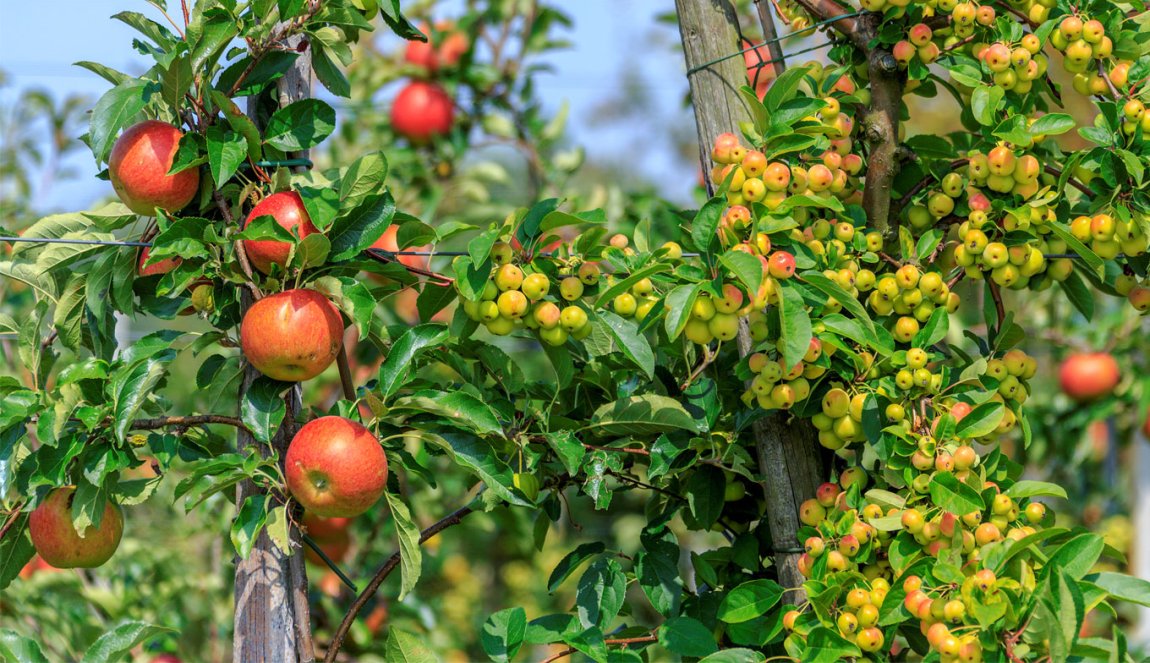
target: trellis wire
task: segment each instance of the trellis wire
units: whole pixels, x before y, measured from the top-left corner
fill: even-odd
[[[42,238],[7,236],[0,236],[0,241],[14,243],[20,242],[35,243],[52,243],[109,246],[152,247],[152,242],[109,240],[94,240],[63,238]],[[372,248],[368,250],[388,256],[407,256],[430,257],[440,256],[451,257],[469,256],[470,252],[462,251],[389,251],[384,249]],[[1044,258],[1051,259],[1084,259],[1079,254],[1043,254]],[[682,253],[683,258],[695,258],[700,257],[700,253]],[[534,255],[541,257],[553,257],[553,252],[542,252]],[[1126,258],[1125,254],[1119,254],[1115,258]]]
[[[686,71],[688,76],[711,66],[767,45],[780,42],[785,39],[797,36],[798,34],[812,32],[818,28],[845,19],[861,16],[864,12],[860,11],[831,18],[816,23],[795,33],[791,33],[755,44],[735,52],[701,64]],[[819,46],[784,55],[782,59],[825,47],[831,42],[827,42]],[[757,66],[773,63],[775,60],[760,62]]]

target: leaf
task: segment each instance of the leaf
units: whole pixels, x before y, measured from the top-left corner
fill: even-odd
[[[440,324],[422,324],[408,330],[393,344],[379,370],[379,388],[382,396],[385,400],[403,386],[403,381],[412,363],[419,354],[427,348],[442,345],[449,337],[447,326]]]
[[[990,401],[977,406],[957,423],[954,434],[961,439],[967,439],[981,437],[987,435],[995,430],[1005,415],[1005,406],[1001,403]]]
[[[700,432],[699,423],[683,407],[677,400],[665,396],[651,394],[647,395],[627,397],[599,407],[593,415],[587,429],[603,434],[612,435],[649,435],[677,430]]]
[[[245,499],[232,524],[230,533],[233,546],[240,557],[246,559],[249,555],[254,544],[266,522],[269,497],[265,495],[251,495]]]
[[[1091,533],[1084,533],[1072,538],[1063,544],[1050,555],[1046,568],[1059,568],[1075,580],[1080,580],[1089,572],[1102,554],[1105,544],[1101,536]]]
[[[355,160],[340,179],[339,195],[340,207],[345,208],[355,207],[367,197],[380,192],[384,185],[388,171],[388,162],[383,152],[373,152],[362,156]]]
[[[582,543],[562,558],[550,575],[547,587],[549,593],[553,593],[577,568],[590,559],[604,552],[607,547],[601,542]]]
[[[1075,128],[1078,125],[1071,115],[1063,113],[1050,113],[1038,117],[1028,128],[1029,132],[1034,136],[1046,135],[1049,136],[1063,134]]]
[[[1070,271],[1067,276],[1060,284],[1067,297],[1074,307],[1088,320],[1092,320],[1095,309],[1095,305],[1093,293],[1076,271]]]
[[[726,481],[724,471],[712,465],[698,464],[686,483],[686,495],[691,515],[697,520],[702,529],[710,528],[718,519],[723,510]]]
[[[665,298],[665,308],[667,312],[664,324],[668,338],[674,340],[680,335],[690,319],[691,311],[701,288],[701,284],[686,284],[675,287]]]
[[[231,178],[247,156],[247,144],[245,139],[237,133],[225,130],[223,126],[217,124],[209,127],[206,133],[208,163],[214,182],[220,187]]]
[[[703,657],[712,654],[718,650],[713,634],[704,624],[690,617],[675,617],[664,622],[659,628],[657,634],[658,642],[664,647],[673,653],[686,657]]]
[[[763,265],[759,258],[742,251],[731,250],[719,256],[719,262],[731,272],[733,276],[742,283],[752,298],[757,294],[762,284],[763,274]]]
[[[974,117],[982,126],[991,126],[995,124],[996,112],[998,107],[1004,96],[1005,92],[1001,87],[984,85],[975,89],[971,98],[971,109]]]
[[[1124,601],[1150,607],[1150,581],[1145,579],[1115,572],[1101,572],[1085,576],[1083,580],[1098,586],[1115,598]]]
[[[334,108],[319,99],[302,99],[274,111],[265,128],[265,143],[288,152],[296,152],[309,149],[319,144],[334,131],[336,118]]]
[[[919,331],[911,341],[912,347],[925,348],[931,346],[945,338],[949,328],[949,317],[948,312],[945,307],[938,307],[934,311],[926,323]]]
[[[103,635],[92,644],[85,653],[81,663],[110,663],[118,661],[135,647],[160,634],[174,632],[173,629],[138,621],[122,623]]]
[[[580,622],[586,627],[597,627],[603,630],[617,616],[624,602],[626,590],[626,578],[618,562],[611,557],[601,557],[590,566],[581,577],[576,592],[576,609]]]
[[[766,660],[764,655],[757,651],[751,649],[741,648],[730,648],[718,651],[701,659],[698,663],[762,663]]]
[[[390,663],[439,663],[439,660],[427,646],[426,639],[393,626],[388,628],[388,636],[384,659]]]
[[[400,0],[380,0],[380,12],[384,21],[395,34],[405,39],[423,42],[427,42],[427,37],[401,13]]]
[[[545,439],[554,450],[565,468],[573,476],[577,474],[586,454],[586,449],[579,440],[575,437],[573,432],[568,430],[561,430],[554,432],[544,433]]]
[[[514,659],[524,641],[527,626],[525,610],[520,607],[515,607],[496,612],[487,619],[480,635],[481,642],[484,650],[492,660],[498,663],[505,663]]]
[[[836,663],[843,660],[860,656],[861,652],[856,645],[848,641],[836,632],[824,626],[817,626],[807,635],[805,655],[803,659],[804,663]]]
[[[695,216],[691,226],[691,236],[693,242],[701,253],[710,253],[712,245],[718,243],[717,230],[723,213],[727,206],[725,198],[716,196],[707,201]]]
[[[382,236],[395,214],[395,203],[389,190],[384,193],[366,196],[361,203],[348,213],[337,217],[328,231],[327,236],[331,243],[331,251],[330,260],[338,262],[352,258],[368,248]]]
[[[1104,268],[1104,261],[1093,251],[1074,236],[1068,228],[1059,223],[1050,223],[1045,226],[1066,243],[1071,250],[1082,258],[1085,263],[1096,273],[1101,273]]]
[[[72,64],[88,70],[98,75],[114,85],[118,85],[131,78],[127,74],[120,72],[105,65],[99,63],[88,61],[79,61]]]
[[[781,332],[785,344],[782,355],[786,366],[796,366],[808,350],[813,335],[811,322],[801,295],[795,287],[782,286],[780,296],[778,310],[782,327]]]
[[[597,314],[612,338],[622,351],[624,355],[643,371],[649,379],[653,377],[655,365],[655,355],[646,336],[639,332],[639,325],[635,321],[626,319],[610,311],[602,310]]]
[[[511,467],[496,455],[490,443],[470,433],[453,429],[439,428],[422,434],[425,440],[442,448],[450,453],[455,463],[473,473],[485,483],[492,494],[518,506],[534,506],[510,488],[513,484]]]
[[[399,496],[389,492],[384,492],[392,518],[395,523],[399,541],[401,565],[401,586],[398,600],[402,601],[405,596],[415,587],[421,574],[422,562],[422,550],[420,546],[421,532],[418,526],[414,522],[406,505]]]
[[[778,603],[782,596],[783,590],[779,584],[768,579],[745,582],[729,592],[723,599],[719,607],[717,617],[727,623],[736,623],[745,622],[765,614],[768,610]]]
[[[489,405],[469,393],[461,391],[447,392],[426,390],[396,399],[389,410],[393,413],[398,413],[404,410],[411,410],[439,415],[451,420],[451,425],[466,428],[482,435],[502,432],[502,428],[495,412]]]
[[[870,334],[874,335],[874,324],[864,306],[853,296],[836,283],[823,274],[815,271],[801,275],[802,281],[814,287],[835,300],[858,321],[862,323]]]
[[[984,507],[983,501],[977,490],[968,485],[961,482],[951,473],[944,473],[940,472],[935,474],[930,485],[930,492],[932,500],[939,509],[957,514],[966,514],[975,511],[981,511]]]
[[[83,339],[84,326],[86,322],[86,297],[87,275],[81,274],[75,274],[68,279],[67,284],[59,296],[53,315],[53,325],[61,342],[65,347],[78,352]]]
[[[24,637],[11,630],[0,629],[0,658],[11,663],[49,663],[38,643],[33,639]]]
[[[312,42],[312,61],[313,71],[321,84],[337,97],[349,98],[351,90],[349,81],[329,55],[329,49],[322,47],[318,41]]]
[[[635,575],[642,589],[655,609],[665,617],[673,617],[678,614],[683,591],[678,564],[681,550],[671,534],[663,537],[644,541],[644,549],[635,556]]]
[[[282,395],[292,385],[259,375],[244,393],[241,405],[241,419],[256,439],[262,442],[270,442],[286,413],[286,405]]]
[[[125,369],[121,369],[113,378],[109,386],[112,390],[113,402],[113,414],[115,421],[114,430],[117,440],[124,441],[136,414],[165,374],[166,362],[154,357]]]
[[[27,527],[28,514],[14,516],[24,521],[23,523],[16,520],[4,537],[0,539],[0,590],[5,589],[19,574],[25,564],[32,559],[35,553]],[[4,458],[7,454],[0,452],[0,458]],[[0,487],[4,484],[0,480]],[[0,640],[0,647],[4,646]],[[4,650],[0,648],[0,654]]]
[[[618,295],[628,291],[634,285],[640,281],[653,275],[667,271],[671,269],[670,265],[666,263],[656,263],[635,271],[626,278],[616,282],[610,287],[603,290],[598,296],[595,303],[599,307],[604,307]]]
[[[172,106],[179,106],[183,100],[184,95],[189,91],[193,80],[191,62],[185,57],[177,57],[165,68],[161,70],[160,78],[162,99]]]
[[[1068,499],[1066,491],[1063,487],[1056,484],[1033,480],[1023,480],[1017,482],[1004,492],[1005,494],[1015,499],[1017,499],[1040,496],[1048,496]]]
[[[90,122],[89,139],[93,153],[99,162],[105,162],[112,148],[113,142],[120,130],[144,108],[147,100],[147,85],[143,80],[132,79],[118,85],[102,95],[93,109]]]

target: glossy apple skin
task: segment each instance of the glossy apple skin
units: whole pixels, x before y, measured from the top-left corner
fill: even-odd
[[[299,194],[293,191],[284,191],[265,198],[252,209],[245,222],[245,228],[258,217],[268,215],[273,216],[279,225],[302,239],[307,236],[318,231],[312,223]],[[278,264],[282,269],[287,264],[291,249],[291,243],[272,240],[244,240],[245,251],[253,267],[265,274],[270,273],[273,264]]]
[[[1061,365],[1059,374],[1062,391],[1077,401],[1090,401],[1109,394],[1118,383],[1120,378],[1120,371],[1117,361],[1110,354],[1103,352],[1070,355]]]
[[[288,487],[292,495],[309,513],[328,518],[357,516],[365,512],[377,502],[385,490],[388,466],[386,457],[378,441],[365,427],[351,420],[335,416],[327,416],[310,421],[299,430],[289,445],[285,458],[285,471]]]
[[[452,100],[445,90],[439,85],[423,81],[412,81],[400,91],[393,102],[391,110],[391,121],[394,128],[399,134],[416,143],[424,143],[435,137],[447,134],[451,129],[454,119],[454,108]]]
[[[32,541],[37,552],[46,563],[57,568],[93,568],[104,564],[115,552],[122,536],[123,520],[118,506],[106,501],[103,515],[99,527],[88,527],[82,535],[73,528],[71,513],[71,502],[76,487],[69,486],[55,489],[43,503],[32,512],[29,519],[29,528]]]
[[[150,247],[143,247],[140,253],[138,264],[138,276],[143,277],[158,275],[162,275],[172,271],[181,264],[182,260],[179,258],[167,258],[159,260],[149,265],[145,265],[148,259],[150,251]]]
[[[125,130],[115,143],[109,157],[109,176],[114,189],[123,203],[136,214],[155,217],[157,207],[172,212],[182,209],[195,197],[199,187],[199,170],[192,167],[173,175],[166,174],[172,165],[183,132],[175,126],[155,120],[147,120]]]
[[[307,380],[321,373],[334,361],[342,346],[344,327],[340,313],[323,295],[313,290],[298,289],[267,296],[253,304],[246,313],[241,324],[241,347],[247,361],[263,374],[277,380],[292,382]]]

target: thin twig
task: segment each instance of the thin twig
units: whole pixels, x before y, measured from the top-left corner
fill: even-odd
[[[356,401],[356,389],[352,377],[346,346],[344,343],[337,355],[336,359],[344,397],[348,401]]]
[[[334,663],[348,633],[358,614],[401,560],[401,553],[397,551],[391,555],[375,574],[365,588],[356,598],[348,610],[334,634],[324,659],[325,663]],[[473,507],[469,505],[459,509],[422,531],[419,540],[421,544],[445,529],[460,523],[468,515],[473,512]]]
[[[254,273],[242,241],[237,239],[234,244],[235,251],[243,273],[247,280],[246,285],[250,290],[255,301],[262,299],[263,294],[255,283]],[[220,211],[225,221],[231,226],[235,226],[235,220],[221,192],[217,189],[212,192],[213,200]]]
[[[701,363],[690,373],[686,379],[680,386],[680,390],[686,390],[694,380],[698,378],[706,368],[712,364],[718,358],[718,350],[712,352],[709,346],[703,345],[704,358]]]
[[[396,260],[392,257],[391,253],[380,249],[370,249],[365,252],[368,257],[383,264],[398,263],[410,273],[426,277],[433,280],[437,281],[439,286],[448,286],[454,284],[454,279],[433,271],[405,264]]]
[[[1003,324],[1005,320],[1005,312],[1004,305],[1000,289],[997,283],[992,280],[986,280],[991,293],[992,298],[994,302],[998,319],[997,331],[1001,332]]]
[[[186,427],[208,424],[219,424],[232,426],[244,430],[248,430],[247,426],[239,419],[233,417],[218,415],[195,415],[191,416],[174,416],[146,419],[139,419],[132,422],[131,430],[149,430],[173,426]]]
[[[915,196],[928,186],[936,178],[932,173],[927,173],[919,182],[899,200],[895,209],[891,212],[892,216],[896,216],[902,212]],[[968,164],[970,160],[967,158],[953,160],[948,167],[948,171],[953,171]]]
[[[627,453],[646,456],[650,456],[650,451],[642,448],[631,447],[623,448],[604,447],[587,444],[583,444],[584,448],[589,450],[598,451],[622,453]]]
[[[655,642],[658,638],[653,634],[650,635],[630,638],[608,639],[603,641],[605,645],[628,645]],[[574,648],[569,648],[542,661],[541,663],[551,663],[575,653],[577,650]]]
[[[1087,186],[1072,177],[1067,179],[1067,184],[1075,188],[1086,195],[1092,198],[1098,196],[1095,192]],[[1051,165],[1045,165],[1044,168],[1045,172],[1058,178],[1062,178],[1063,171]]]

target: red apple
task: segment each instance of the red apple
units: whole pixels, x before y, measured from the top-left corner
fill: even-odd
[[[138,264],[138,276],[143,277],[165,274],[172,271],[181,264],[182,260],[179,258],[164,258],[149,265],[145,265],[148,259],[150,247],[143,247],[140,253]]]
[[[110,558],[118,547],[123,532],[123,520],[118,506],[106,501],[100,527],[89,527],[79,534],[73,527],[71,509],[75,486],[56,488],[29,516],[29,529],[33,545],[44,561],[56,568],[92,568],[100,566]]]
[[[438,59],[440,64],[450,67],[458,64],[462,57],[470,47],[468,36],[463,32],[455,29],[454,23],[450,21],[441,21],[436,23],[436,27],[444,36],[438,49]]]
[[[394,253],[400,251],[397,240],[399,226],[393,224],[387,228],[378,240],[372,244],[370,248],[378,249]],[[427,256],[411,255],[402,255],[397,258],[401,264],[419,269],[424,269],[428,267],[429,260]],[[403,249],[404,251],[417,252],[429,252],[432,246],[414,246]]]
[[[420,31],[429,38],[426,42],[414,41],[409,41],[405,47],[404,58],[406,62],[425,69],[430,73],[434,73],[442,66],[456,66],[470,45],[467,35],[454,29],[454,23],[450,21],[441,21],[436,23],[436,31],[440,33],[440,40],[434,39],[428,26],[424,23],[420,27]]]
[[[245,223],[245,229],[256,218],[266,215],[273,216],[279,225],[302,238],[318,231],[312,223],[299,194],[293,191],[285,191],[267,196],[251,210]],[[262,273],[270,273],[272,264],[278,264],[282,268],[287,265],[292,243],[273,240],[244,240],[245,251],[251,264]]]
[[[422,81],[412,81],[405,86],[396,97],[391,107],[391,122],[396,131],[401,135],[416,143],[424,143],[435,137],[447,134],[451,129],[454,119],[454,109],[452,99],[443,88],[436,84]]]
[[[404,51],[404,60],[408,63],[425,69],[429,72],[435,72],[439,66],[439,57],[434,46],[429,37],[427,41],[418,41],[414,40],[408,41]],[[420,29],[425,36],[430,32],[424,24]]]
[[[321,517],[307,511],[303,516],[302,523],[307,532],[314,540],[318,540],[331,538],[347,532],[348,528],[350,527],[351,519],[346,517],[326,518]]]
[[[1077,401],[1089,401],[1108,395],[1119,382],[1120,374],[1118,363],[1110,354],[1104,352],[1072,354],[1062,364],[1059,372],[1062,391]]]
[[[47,563],[38,555],[34,555],[32,559],[28,561],[20,571],[18,577],[25,580],[42,571],[58,571],[60,570]]]
[[[151,663],[182,663],[182,660],[176,656],[171,654],[161,654],[151,660]]]
[[[157,208],[172,212],[182,209],[195,197],[199,187],[199,170],[192,167],[173,175],[167,174],[172,166],[183,132],[175,126],[155,120],[147,120],[126,129],[114,144],[108,163],[110,180],[121,201],[136,214],[154,216]]]
[[[772,57],[765,45],[743,53],[749,84],[754,87],[758,98],[762,99],[775,77],[775,71],[771,63]],[[745,38],[742,42],[742,48],[749,48],[754,44]]]
[[[296,289],[268,296],[254,303],[245,315],[241,324],[241,348],[248,362],[263,374],[277,380],[296,382],[309,379],[323,372],[335,359],[341,348],[344,329],[342,317],[336,308],[320,293],[305,289]]]
[[[289,445],[285,458],[285,471],[288,488],[295,499],[301,503],[307,511],[322,517],[353,517],[362,514],[377,502],[386,488],[387,470],[387,459],[378,441],[365,427],[351,420],[336,416],[326,416],[311,421],[300,428]]]

